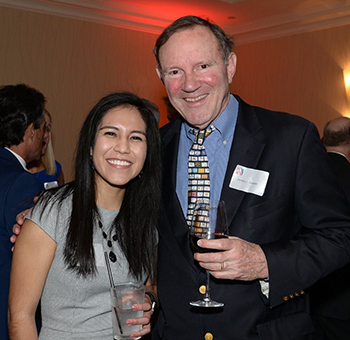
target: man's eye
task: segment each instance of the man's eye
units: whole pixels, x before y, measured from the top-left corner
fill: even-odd
[[[182,73],[183,72],[177,69],[175,69],[164,73],[167,76],[171,78],[175,78],[181,76]]]
[[[203,65],[199,65],[198,69],[200,70],[204,70],[208,69],[210,65],[208,64],[201,64]]]

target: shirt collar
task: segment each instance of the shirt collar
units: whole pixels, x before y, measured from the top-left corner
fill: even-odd
[[[327,153],[332,153],[337,154],[343,156],[350,164],[350,162],[346,155],[340,152],[334,151],[327,151]]]
[[[25,170],[28,171],[28,169],[27,169],[25,160],[19,155],[10,149],[6,147],[4,148],[6,149],[14,155]]]
[[[217,131],[219,131],[225,141],[234,133],[233,124],[231,123],[235,122],[238,115],[238,102],[236,98],[232,95],[230,95],[229,103],[225,109],[213,123]],[[185,120],[184,125],[186,134],[189,139],[192,140],[194,139],[194,135],[189,132],[192,128]]]

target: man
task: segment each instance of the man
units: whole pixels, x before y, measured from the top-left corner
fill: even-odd
[[[165,86],[171,103],[183,118],[174,121],[162,128],[164,164],[163,201],[159,232],[158,291],[161,308],[153,339],[186,339],[259,340],[310,339],[313,331],[313,324],[308,312],[309,307],[307,289],[323,276],[344,265],[350,260],[350,218],[346,200],[338,185],[314,125],[303,118],[250,106],[237,96],[230,95],[229,87],[236,70],[236,57],[232,50],[232,42],[219,27],[197,17],[183,17],[171,24],[157,40],[154,52],[158,63],[157,72]],[[192,255],[187,219],[188,176],[188,156],[197,130],[213,126],[212,132],[204,140],[210,171],[210,200],[224,200],[226,205],[230,239],[200,240],[199,246],[220,251]],[[212,299],[225,303],[223,308],[190,307],[189,301],[202,299],[206,289],[206,278],[204,269],[209,269],[212,276],[210,285]]]
[[[311,305],[311,310],[315,324],[315,340],[348,340],[350,335],[350,263],[342,268],[337,270],[319,281],[310,291]],[[327,123],[324,128],[323,141],[336,174],[349,202],[350,200],[350,119],[346,117],[339,117]]]
[[[328,155],[336,172],[337,176],[349,202],[350,202],[350,133],[350,119],[346,117],[339,117],[327,123],[324,128],[323,143],[327,150]]]
[[[38,179],[27,171],[26,164],[40,158],[43,143],[44,131],[44,108],[45,98],[40,92],[23,84],[10,85],[0,88],[0,271],[1,275],[0,286],[0,339],[4,340],[8,339],[7,318],[9,283],[12,255],[10,237],[12,233],[12,228],[18,213],[32,206],[34,197],[42,191],[42,184]]]

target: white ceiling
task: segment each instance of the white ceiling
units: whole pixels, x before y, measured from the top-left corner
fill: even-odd
[[[182,15],[196,15],[211,20],[220,26],[230,35],[234,35],[236,44],[240,44],[293,34],[323,29],[342,25],[350,24],[350,0],[175,0],[171,1],[155,0],[0,0],[0,6],[15,8],[83,20],[134,30],[158,34],[173,21]]]

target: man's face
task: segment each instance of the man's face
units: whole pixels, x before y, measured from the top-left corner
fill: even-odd
[[[51,119],[50,117],[46,112],[44,118],[45,123],[43,137],[42,152],[42,156],[44,156],[45,155],[48,144],[51,138]]]
[[[39,129],[34,129],[34,132],[32,140],[31,151],[31,161],[34,160],[38,160],[40,159],[42,154],[43,142],[45,127],[46,124],[44,119],[41,124]]]
[[[166,43],[160,48],[159,55],[161,70],[157,69],[158,76],[163,80],[171,103],[190,125],[202,129],[206,127],[217,118],[228,105],[230,92],[229,87],[235,72],[236,64],[236,56],[232,52],[226,65],[225,63],[219,45],[215,36],[207,27],[197,26],[195,28],[182,30],[172,35]]]

